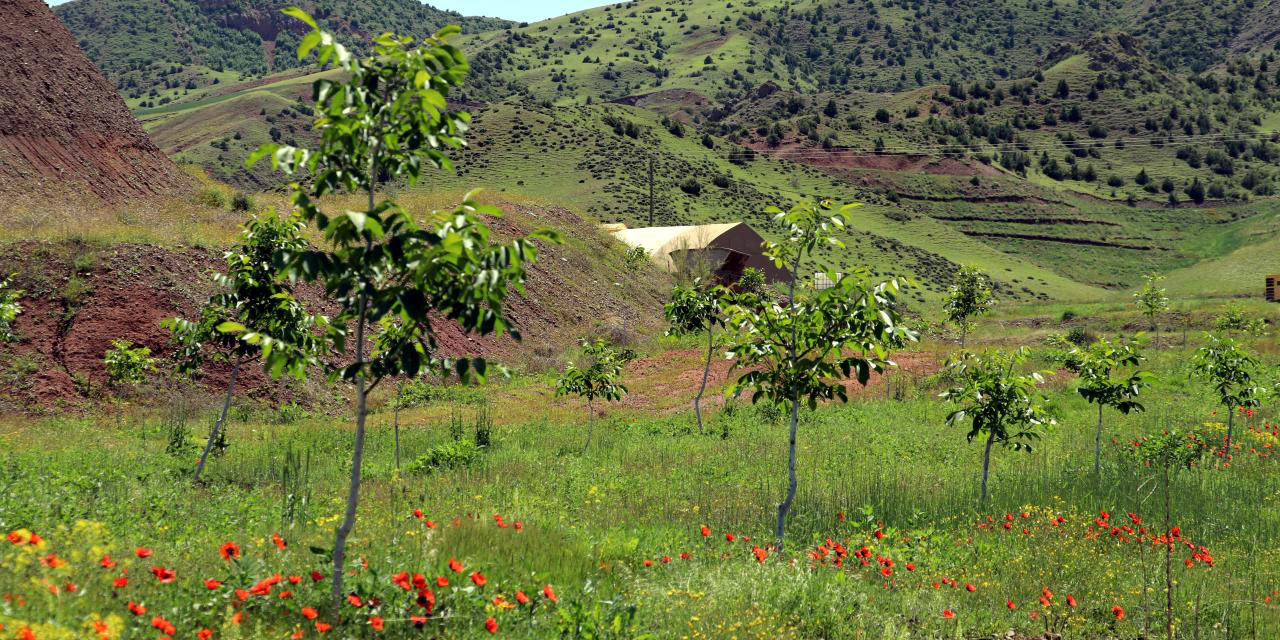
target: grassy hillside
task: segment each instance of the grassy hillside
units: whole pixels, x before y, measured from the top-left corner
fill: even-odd
[[[297,67],[299,63],[292,54],[303,32],[296,20],[281,15],[278,10],[300,4],[289,0],[214,2],[207,0],[74,0],[55,7],[55,12],[90,56],[132,104],[143,107],[163,106],[173,101],[192,100],[217,89],[219,84]],[[422,37],[447,24],[459,24],[466,32],[501,28],[511,23],[499,19],[466,17],[454,12],[439,10],[415,0],[318,0],[304,4],[323,25],[360,45],[385,30]]]

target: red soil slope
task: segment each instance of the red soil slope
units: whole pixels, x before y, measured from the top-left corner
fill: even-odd
[[[108,200],[159,193],[186,182],[181,173],[149,139],[112,86],[81,50],[72,36],[42,0],[4,0],[0,2],[0,103],[0,195],[37,194],[58,195],[89,194]]]

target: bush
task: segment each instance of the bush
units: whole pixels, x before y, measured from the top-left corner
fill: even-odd
[[[1072,344],[1081,347],[1089,345],[1097,341],[1097,337],[1084,328],[1076,327],[1070,330],[1065,339]]]
[[[114,385],[122,384],[135,385],[144,382],[147,374],[156,368],[149,348],[144,346],[134,347],[132,342],[125,340],[112,340],[112,346],[105,352],[104,361],[110,383]]]
[[[231,209],[238,212],[248,212],[256,209],[256,204],[252,197],[242,192],[236,192],[233,196],[230,203]]]
[[[701,189],[700,183],[694,178],[690,177],[680,185],[680,189],[687,194],[694,196],[700,195]]]
[[[1078,316],[1073,310],[1065,310],[1061,316],[1061,322],[1064,323],[1069,322]]]
[[[197,203],[203,206],[222,209],[228,207],[228,200],[227,196],[222,190],[208,186],[207,188],[201,189],[196,198]]]
[[[478,460],[481,454],[481,448],[468,439],[439,444],[433,447],[413,461],[406,468],[406,472],[413,474],[428,474],[438,470],[454,469],[468,466]]]

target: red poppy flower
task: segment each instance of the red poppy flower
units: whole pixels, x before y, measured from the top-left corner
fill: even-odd
[[[421,591],[427,588],[426,578],[422,574],[416,573],[412,577],[412,583],[415,589]]]
[[[915,565],[911,563],[906,563],[905,568],[909,571],[914,571],[916,567],[915,566]]]
[[[225,542],[219,549],[219,553],[225,562],[240,557],[240,550],[236,544],[232,542]]]
[[[651,559],[645,559],[643,563],[646,568],[651,567],[652,567],[653,563]]]
[[[449,569],[455,573],[460,573],[463,571],[463,567],[460,562],[453,558],[451,558],[448,563]]]
[[[153,567],[150,572],[163,584],[173,583],[175,577],[175,571],[162,567]]]
[[[419,509],[415,509],[413,513],[413,516],[417,519],[421,520],[424,516],[423,512]]]
[[[689,560],[691,556],[686,552],[682,552],[679,557],[683,560]]]
[[[484,587],[487,582],[487,580],[481,573],[477,572],[473,572],[470,576],[471,581],[478,587]]]
[[[704,538],[711,536],[711,531],[706,525],[702,525],[700,529],[701,533]]]
[[[424,523],[427,528],[430,529],[434,529],[438,526],[435,522],[428,520],[427,519]]]
[[[241,610],[232,615],[231,620],[233,624],[239,625],[243,623],[244,618],[244,614]]]
[[[212,591],[218,589],[222,584],[220,581],[212,579],[208,579],[204,581],[204,584],[208,590]]]
[[[66,563],[55,554],[49,554],[41,559],[41,564],[50,568],[58,568],[64,565]]]
[[[127,603],[127,608],[133,615],[138,616],[144,615],[146,612],[146,608],[142,606],[131,601]]]
[[[210,640],[213,636],[213,632],[206,628],[197,632],[197,640]]]
[[[410,616],[411,623],[418,627],[424,626],[427,621],[427,618],[423,616]]]
[[[734,535],[730,533],[726,533],[725,536],[725,540],[729,542],[733,542],[736,540],[735,539]]]
[[[944,618],[949,619],[951,619],[955,618],[955,614],[952,611],[948,610],[944,610],[943,614],[942,614]]]
[[[136,556],[143,559],[150,557],[154,554],[150,549],[144,548],[137,548],[135,552]]]
[[[406,572],[402,572],[392,576],[391,581],[402,589],[403,591],[408,592],[412,588],[409,581],[409,574]]]
[[[496,634],[498,628],[498,624],[494,618],[491,617],[486,620],[484,624],[486,631],[492,634]]]
[[[104,555],[99,563],[102,568],[111,569],[116,567],[117,563],[113,561],[106,555]]]
[[[756,546],[753,550],[753,554],[756,558],[757,562],[763,564],[768,555],[767,551],[764,549]]]
[[[369,621],[371,627],[376,631],[380,632],[384,630],[384,620],[377,616],[372,616]]]
[[[277,597],[280,599],[290,599],[293,595],[291,591],[285,590],[279,593]]]
[[[1067,597],[1067,602],[1070,607],[1075,608],[1078,604],[1072,595],[1068,594]]]
[[[315,622],[315,628],[318,633],[326,633],[333,627],[329,624],[324,622]]]
[[[874,535],[877,540],[881,540],[885,537],[882,531],[877,530],[874,534]]]
[[[353,607],[358,608],[362,607],[364,605],[360,597],[354,594],[347,595],[347,600]]]
[[[519,532],[523,529],[523,525],[522,521],[516,521],[514,524],[514,529],[518,532]]]
[[[303,617],[308,620],[313,620],[318,617],[318,612],[314,609],[310,607],[303,607],[300,612]]]
[[[543,592],[544,596],[549,600],[553,602],[558,602],[558,598],[553,589],[549,584],[544,587]]]
[[[312,571],[310,574],[310,578],[316,583],[320,582],[324,580],[324,576],[320,572],[316,571]]]
[[[977,590],[975,586],[969,583],[966,583],[965,588],[967,591],[971,593],[976,591]]]
[[[892,571],[889,567],[885,566],[880,569],[880,573],[885,577],[892,575]]]
[[[287,544],[283,538],[277,533],[272,533],[272,540],[275,545],[279,550],[283,551],[287,549]]]
[[[1122,620],[1124,617],[1124,611],[1122,607],[1118,606],[1113,606],[1111,610],[1113,615],[1116,620]]]
[[[301,576],[292,575],[286,580],[292,585],[296,585],[300,584],[301,580]]]
[[[522,605],[529,604],[530,600],[527,595],[520,591],[516,591],[514,595],[517,602]]]
[[[159,630],[164,634],[171,637],[176,632],[176,628],[170,623],[162,617],[158,616],[154,616],[151,622],[151,626]]]
[[[1017,606],[1011,599],[1007,603],[1007,608],[1010,610],[1016,610]]]
[[[125,588],[128,584],[128,579],[122,576],[117,578],[113,582],[113,588]]]

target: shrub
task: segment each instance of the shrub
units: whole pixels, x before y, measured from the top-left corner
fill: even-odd
[[[406,473],[417,474],[428,474],[438,470],[446,470],[469,466],[479,459],[482,450],[474,442],[467,440],[457,440],[436,445],[410,463],[406,468]]]
[[[104,361],[110,383],[114,385],[122,384],[135,385],[144,382],[147,374],[155,368],[154,359],[150,357],[150,349],[144,346],[134,347],[132,342],[125,340],[111,340],[112,347],[105,352]]]
[[[1089,345],[1096,341],[1096,337],[1084,328],[1074,327],[1067,333],[1066,340],[1072,344],[1081,347]]]
[[[691,177],[681,183],[680,188],[684,193],[697,197],[701,192],[701,184],[694,178]]]
[[[1069,322],[1078,316],[1073,310],[1068,309],[1063,312],[1061,316],[1061,322],[1064,323]]]
[[[238,212],[247,212],[256,209],[256,204],[252,197],[242,192],[236,192],[233,196],[230,203],[231,209]]]
[[[208,187],[200,190],[196,197],[197,203],[206,207],[222,209],[227,208],[228,204],[228,200],[227,196],[222,190],[212,187]]]

